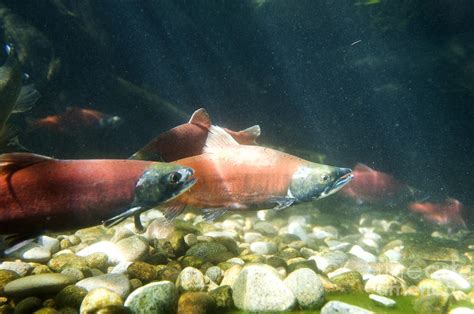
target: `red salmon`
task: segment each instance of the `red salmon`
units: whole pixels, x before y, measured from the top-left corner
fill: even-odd
[[[410,203],[409,207],[411,211],[422,214],[424,218],[429,221],[433,222],[439,225],[454,226],[460,226],[466,228],[466,225],[463,219],[461,214],[463,210],[463,204],[457,200],[452,198],[448,198],[442,203],[420,202],[416,202]]]
[[[351,180],[351,169],[334,167],[313,163],[279,151],[263,147],[238,144],[232,137],[220,127],[211,126],[203,154],[175,161],[180,165],[193,168],[196,174],[197,182],[195,186],[171,202],[174,207],[163,210],[169,219],[181,213],[186,206],[190,206],[201,209],[206,209],[206,218],[214,218],[219,216],[227,210],[242,210],[272,208],[279,209],[287,207],[296,202],[302,202],[322,198],[335,192]]]
[[[194,112],[189,122],[173,128],[161,134],[148,143],[144,148],[132,155],[131,159],[150,160],[158,161],[160,160],[168,162],[201,154],[206,141],[209,130],[211,126],[211,121],[208,114],[204,108],[200,108]],[[260,134],[260,127],[256,125],[241,131],[233,131],[229,129],[225,129],[236,141],[242,144],[256,144],[255,141]]]
[[[192,169],[172,164],[130,160],[58,160],[43,156],[25,153],[0,154],[0,234],[26,234],[33,237],[46,230],[55,231],[74,229],[99,224],[104,220],[133,207],[135,216],[145,210],[167,201],[189,188],[194,182]]]

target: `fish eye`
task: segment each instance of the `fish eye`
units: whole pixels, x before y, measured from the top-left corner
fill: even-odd
[[[324,183],[328,181],[329,179],[329,175],[325,174],[321,175],[321,181]]]
[[[178,172],[174,172],[169,175],[169,182],[173,184],[178,184],[180,181],[182,177],[182,175]]]

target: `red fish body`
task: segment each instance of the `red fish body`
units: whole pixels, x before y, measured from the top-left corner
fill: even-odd
[[[60,115],[52,115],[30,122],[29,125],[30,130],[43,129],[53,132],[66,133],[71,133],[89,130],[97,130],[101,128],[118,124],[121,120],[119,117],[106,114],[95,110],[76,107],[68,107],[64,113]]]
[[[345,196],[356,200],[361,203],[365,202],[374,203],[382,201],[393,197],[403,189],[407,187],[398,182],[391,176],[383,172],[377,171],[363,164],[357,164],[353,171],[354,179],[340,192]]]
[[[442,203],[420,202],[416,202],[410,203],[409,207],[411,211],[422,214],[424,218],[429,221],[433,222],[439,225],[458,226],[467,227],[463,219],[461,214],[463,209],[462,203],[455,199],[449,198]]]
[[[0,234],[17,233],[36,233],[44,230],[59,231],[100,224],[104,220],[113,216],[133,206],[149,205],[156,206],[171,197],[173,192],[165,187],[161,178],[167,179],[168,175],[186,169],[176,165],[134,160],[59,160],[37,155],[16,153],[0,155]],[[143,195],[137,194],[137,187],[140,183],[144,183],[140,191]],[[184,187],[175,184],[177,192]],[[161,169],[167,170],[161,174],[155,175]],[[155,195],[148,190],[157,191]]]
[[[201,154],[207,138],[209,130],[211,126],[211,121],[205,109],[201,108],[194,112],[189,122],[173,128],[161,134],[148,143],[144,148],[134,154],[130,159],[152,160],[157,161],[162,160],[167,162]],[[242,131],[234,131],[225,129],[236,141],[242,144],[255,144],[255,140],[260,134],[260,129],[257,125]]]
[[[241,210],[270,208],[281,209],[289,206],[295,202],[307,201],[324,197],[337,191],[351,179],[350,169],[344,168],[339,168],[313,163],[273,149],[258,146],[240,145],[229,135],[223,129],[213,126],[210,130],[203,154],[175,161],[180,165],[193,168],[197,179],[196,185],[172,201],[174,214],[179,214],[186,205],[202,209],[215,209],[217,213],[227,210]]]

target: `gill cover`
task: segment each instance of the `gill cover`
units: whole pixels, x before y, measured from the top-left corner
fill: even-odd
[[[171,200],[187,190],[197,181],[193,176],[194,172],[192,168],[185,167],[170,163],[155,163],[146,170],[139,179],[135,188],[135,193],[134,206],[156,206],[164,202]]]
[[[297,171],[293,175],[291,183],[288,191],[288,195],[294,197],[297,202],[323,198],[336,192],[340,189],[352,179],[351,169],[345,168],[334,167],[326,165],[314,163],[309,163],[299,167]]]

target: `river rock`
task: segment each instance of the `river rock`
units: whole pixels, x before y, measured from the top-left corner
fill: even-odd
[[[231,287],[232,287],[239,276],[239,275],[242,270],[242,266],[237,264],[238,265],[235,265],[226,270],[223,275],[223,278],[220,284],[222,286],[227,285]]]
[[[88,292],[86,289],[79,287],[75,285],[69,285],[60,291],[56,296],[54,300],[56,304],[59,308],[68,307],[78,310],[83,300]]]
[[[222,271],[219,267],[215,266],[212,266],[207,269],[205,274],[209,279],[218,284],[221,282],[223,276],[223,272]]]
[[[334,314],[341,313],[362,314],[374,314],[374,312],[367,310],[363,308],[342,302],[338,301],[331,301],[327,303],[326,303],[321,310],[321,314]]]
[[[135,262],[130,265],[129,266],[127,270],[128,273],[131,278],[136,278],[140,280],[145,283],[151,282],[157,278],[157,273],[156,268],[152,265],[147,263],[141,262]]]
[[[332,271],[338,268],[348,260],[348,256],[344,253],[340,251],[330,251],[328,252],[324,252],[319,254],[315,256],[310,257],[309,260],[313,260],[316,262],[317,266],[322,272],[327,273]]]
[[[73,268],[78,269],[84,271],[89,269],[87,262],[84,257],[76,255],[71,253],[63,254],[54,256],[48,263],[48,266],[55,272],[60,272],[66,268]]]
[[[36,297],[28,297],[18,302],[18,303],[15,307],[15,309],[14,314],[27,314],[35,312],[37,310],[42,307],[42,301],[40,298]]]
[[[378,295],[374,294],[370,294],[369,297],[372,300],[376,303],[382,305],[386,307],[393,307],[397,304],[396,303],[394,300]]]
[[[277,251],[277,246],[275,243],[259,241],[257,241],[250,244],[250,251],[255,254],[264,255],[275,254]]]
[[[321,307],[324,301],[324,290],[322,282],[313,270],[306,268],[302,268],[294,271],[284,280],[284,284],[291,290],[297,301],[299,305],[302,309],[312,309]]]
[[[404,286],[403,288],[402,282],[398,279],[390,275],[376,275],[368,280],[365,285],[365,291],[368,293],[378,294],[383,296],[402,295]]]
[[[125,306],[129,308],[132,313],[137,314],[160,313],[172,313],[175,311],[178,294],[177,290],[174,284],[168,281],[163,281],[159,282],[153,282],[137,289],[129,295],[125,302]]]
[[[105,274],[103,275],[97,276],[84,279],[76,283],[76,286],[86,289],[88,291],[98,288],[104,288],[114,292],[124,298],[130,293],[131,286],[127,276],[120,274]]]
[[[253,230],[264,235],[270,236],[274,236],[278,234],[278,232],[276,228],[269,222],[265,221],[261,221],[254,224],[256,225],[253,226]]]
[[[213,301],[207,293],[203,292],[184,292],[180,297],[178,302],[178,306],[177,313],[180,314],[204,314],[212,312],[213,305]]]
[[[47,248],[40,246],[34,246],[26,250],[21,253],[21,259],[26,262],[34,262],[43,263],[48,261],[51,257],[51,253],[49,248]]]
[[[30,264],[23,262],[19,261],[11,262],[6,261],[1,264],[0,265],[0,270],[10,270],[15,272],[21,277],[25,276],[31,272],[33,268]]]
[[[102,309],[109,309],[104,313],[117,313],[119,310],[112,310],[115,308],[122,309],[123,300],[121,296],[105,288],[97,288],[88,292],[86,296],[83,300],[80,307],[80,314],[97,313]]]
[[[15,272],[11,270],[1,269],[0,272],[0,292],[3,291],[4,286],[8,283],[19,278],[20,276]]]
[[[60,249],[60,243],[58,239],[44,235],[38,237],[38,244],[47,249],[53,254],[59,251]]]
[[[126,260],[118,246],[114,243],[109,241],[101,241],[88,246],[81,250],[76,253],[76,255],[84,257],[88,257],[94,254],[101,253],[106,255],[108,259],[108,264],[115,265],[121,262],[125,262]]]
[[[148,255],[148,246],[149,248],[148,242],[145,237],[137,236],[133,236],[123,239],[116,243],[125,261],[132,261],[130,262],[144,260]]]
[[[434,272],[430,275],[430,278],[437,280],[444,283],[448,288],[455,289],[462,289],[460,290],[468,289],[471,287],[470,283],[460,275],[457,273],[453,271],[445,269],[441,269]]]
[[[265,265],[248,265],[242,270],[239,275],[233,286],[233,300],[236,307],[244,311],[286,311],[291,309],[294,305],[296,300],[290,289],[286,287],[279,277],[278,273],[272,267]]]
[[[349,253],[359,258],[364,260],[369,263],[372,263],[377,261],[377,257],[371,253],[366,251],[361,247],[359,245],[355,245],[350,249]]]
[[[12,281],[5,285],[4,290],[4,294],[14,297],[18,297],[45,294],[51,294],[56,293],[68,285],[76,282],[75,278],[68,276],[60,274],[54,273],[46,274],[33,275],[20,278]]]
[[[186,256],[195,256],[200,258],[208,262],[215,264],[225,261],[235,256],[222,244],[213,242],[202,242],[196,244],[190,248],[186,252]]]
[[[178,277],[176,284],[179,289],[186,291],[203,291],[205,287],[204,277],[202,273],[198,269],[191,267],[185,267],[181,272]]]
[[[231,309],[234,305],[232,297],[232,290],[230,286],[224,285],[226,286],[221,286],[209,291],[209,296],[213,299],[214,305],[215,305],[217,309]]]

